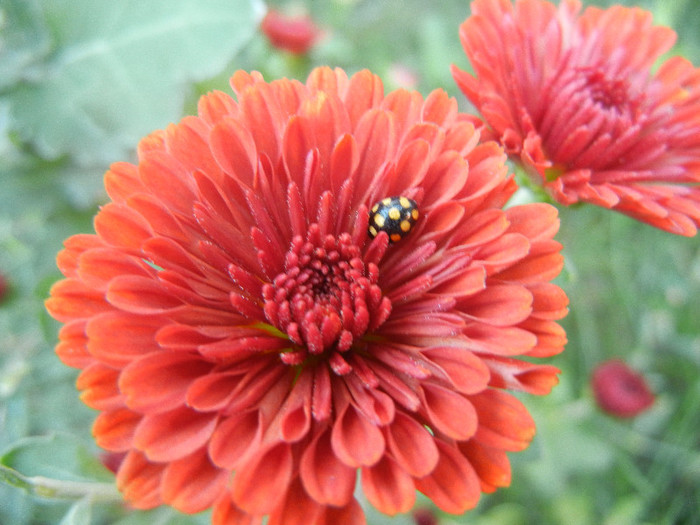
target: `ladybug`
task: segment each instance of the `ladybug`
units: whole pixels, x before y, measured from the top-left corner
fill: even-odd
[[[384,198],[373,205],[370,211],[369,219],[368,232],[371,238],[375,238],[382,230],[388,234],[390,242],[395,243],[402,239],[411,231],[419,216],[419,212],[415,201],[403,196],[393,196]]]

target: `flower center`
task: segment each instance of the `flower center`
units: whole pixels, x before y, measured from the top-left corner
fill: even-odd
[[[377,264],[364,262],[360,248],[352,242],[351,234],[329,235],[323,237],[317,224],[311,224],[304,240],[300,235],[294,238],[285,257],[285,271],[277,275],[271,282],[263,286],[264,312],[268,321],[286,334],[295,345],[294,349],[281,355],[286,364],[302,364],[309,356],[327,356],[336,372],[342,373],[346,364],[339,354],[347,351],[368,331],[376,329],[387,319],[391,311],[391,301],[383,295],[377,283],[379,273]]]
[[[603,110],[615,113],[628,118],[634,123],[636,119],[641,101],[640,97],[632,96],[628,79],[615,77],[612,78],[599,69],[595,68],[586,68],[582,71],[585,81],[585,85],[591,101]]]

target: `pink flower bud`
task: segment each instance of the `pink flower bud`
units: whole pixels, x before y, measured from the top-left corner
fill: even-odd
[[[654,403],[654,397],[644,377],[627,366],[622,360],[614,359],[599,364],[593,372],[591,382],[595,398],[598,405],[602,410],[612,415],[623,418],[634,417],[649,408]]]

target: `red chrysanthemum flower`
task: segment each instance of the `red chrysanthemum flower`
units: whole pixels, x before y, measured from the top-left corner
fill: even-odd
[[[314,69],[306,84],[287,79],[266,83],[259,74],[235,73],[231,82],[237,98],[216,91],[200,99],[199,113],[141,141],[138,165],[117,162],[104,176],[110,200],[95,217],[96,234],[68,238],[57,262],[66,279],[54,285],[46,307],[63,324],[56,352],[66,364],[82,369],[77,384],[85,403],[101,411],[93,427],[98,444],[111,452],[127,452],[117,474],[117,485],[134,507],[147,508],[166,503],[188,514],[214,506],[213,523],[253,524],[269,515],[269,524],[361,524],[365,517],[353,494],[359,469],[366,499],[388,515],[411,509],[417,488],[447,512],[459,513],[475,505],[481,493],[510,483],[508,452],[525,448],[534,434],[534,424],[523,405],[505,389],[546,394],[557,381],[557,368],[516,358],[549,356],[561,351],[566,337],[556,321],[566,314],[567,297],[551,282],[562,266],[556,209],[544,203],[500,209],[516,188],[497,143],[482,143],[471,119],[458,113],[456,101],[439,90],[426,97],[404,89],[385,95],[379,78],[365,71],[348,78],[342,70]],[[421,215],[407,236],[392,244],[384,231],[368,236],[369,207],[384,197],[400,195],[416,201]]]
[[[594,370],[591,377],[591,384],[596,402],[602,410],[612,415],[623,418],[635,417],[653,405],[654,401],[654,396],[645,379],[642,375],[633,370],[623,361],[619,359],[613,359],[599,364]]]
[[[452,72],[458,85],[483,116],[508,153],[519,159],[536,183],[544,186],[556,200],[566,205],[583,201],[615,210],[662,229],[681,235],[694,236],[700,223],[700,105],[700,70],[678,56],[666,61],[655,73],[650,72],[654,63],[675,42],[675,34],[670,28],[653,26],[651,14],[640,9],[615,6],[605,10],[589,6],[581,15],[578,0],[563,0],[558,8],[545,0],[485,0],[473,1],[471,15],[460,28],[461,41],[474,69],[475,77],[454,67]]]
[[[319,29],[310,17],[305,15],[293,17],[285,15],[276,10],[270,9],[263,19],[260,28],[274,47],[295,54],[305,54],[310,50],[317,40],[320,34]]]

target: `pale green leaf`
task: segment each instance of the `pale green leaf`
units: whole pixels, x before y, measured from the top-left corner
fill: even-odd
[[[16,471],[27,477],[39,477],[70,481],[84,481],[89,480],[112,481],[110,474],[101,464],[95,454],[73,436],[61,433],[57,433],[47,436],[34,436],[21,439],[4,451],[0,459],[0,464]]]
[[[31,143],[43,157],[54,158],[68,154],[84,165],[102,164],[124,158],[143,135],[180,117],[188,83],[202,80],[220,72],[253,35],[263,10],[258,0],[174,0],[167,2],[136,0],[111,1],[105,0],[43,0],[41,4],[42,22],[49,30],[52,48],[41,67],[34,65],[31,77],[16,85],[8,93],[14,123],[23,140]],[[8,0],[12,8],[25,0]]]

